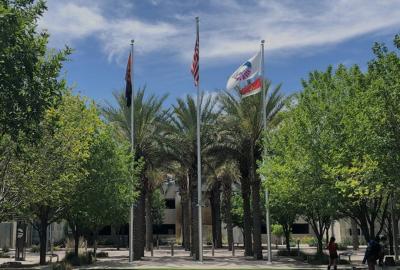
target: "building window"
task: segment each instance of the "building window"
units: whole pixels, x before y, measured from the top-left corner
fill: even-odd
[[[153,225],[153,234],[159,234],[170,235],[174,235],[176,232],[175,224],[163,224],[159,225]]]
[[[309,225],[307,224],[293,224],[292,227],[292,233],[295,234],[309,234]]]
[[[166,209],[175,209],[175,199],[165,199],[165,205]]]

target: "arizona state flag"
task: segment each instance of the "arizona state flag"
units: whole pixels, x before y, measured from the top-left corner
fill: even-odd
[[[125,95],[127,107],[130,107],[132,102],[132,90],[131,71],[131,65],[132,61],[131,57],[131,53],[130,52],[127,65],[125,78],[126,84],[126,88]]]
[[[262,89],[262,81],[260,77],[253,82],[244,87],[245,88],[240,89],[240,93],[242,97],[246,97],[259,93]]]

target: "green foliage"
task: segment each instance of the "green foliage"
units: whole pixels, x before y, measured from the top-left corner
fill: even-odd
[[[30,249],[30,252],[34,253],[38,253],[40,251],[40,247],[37,245],[32,245]]]
[[[3,248],[2,246],[2,251],[3,253],[7,253],[11,250],[7,247],[5,246]]]
[[[31,218],[31,219],[50,223],[60,218],[71,197],[71,193],[76,191],[76,186],[80,179],[88,173],[83,167],[90,155],[90,145],[94,140],[95,127],[100,121],[94,106],[86,107],[85,100],[67,93],[58,107],[50,109],[46,112],[45,119],[41,125],[43,136],[36,144],[25,144],[23,149],[24,153],[23,158],[23,162],[26,172],[22,180],[25,193],[30,195],[25,198],[27,206],[25,211]]]
[[[96,254],[96,258],[106,258],[110,255],[106,252],[97,252]]]
[[[317,245],[317,239],[314,237],[310,236],[306,236],[301,238],[300,239],[300,243],[303,244],[308,244],[309,246],[316,247]]]
[[[73,266],[79,266],[92,264],[93,260],[93,256],[92,252],[89,252],[81,254],[75,255],[74,253],[68,252],[67,252],[64,259],[65,262]]]
[[[94,137],[89,146],[89,151],[87,160],[82,167],[87,173],[81,177],[74,192],[70,196],[70,201],[65,216],[71,225],[80,230],[84,228],[94,231],[105,225],[115,224],[117,225],[125,223],[128,217],[130,206],[136,197],[135,187],[141,167],[141,160],[133,163],[129,145],[126,143],[120,143],[114,139],[115,131],[110,127],[99,121],[94,128]]]
[[[165,205],[165,201],[164,197],[161,193],[160,189],[156,189],[158,190],[153,191],[151,195],[151,200],[152,200],[151,204],[152,208],[151,210],[152,220],[154,225],[161,225],[163,222]]]
[[[20,1],[5,0],[0,2],[0,109],[0,169],[1,173],[0,180],[0,221],[12,218],[21,214],[19,210],[26,205],[23,199],[26,195],[21,189],[24,183],[21,179],[29,169],[24,166],[26,160],[21,160],[21,156],[25,155],[23,148],[26,143],[35,143],[45,130],[41,127],[48,110],[57,105],[66,89],[64,80],[60,78],[60,73],[63,63],[71,52],[69,48],[57,52],[47,50],[48,34],[37,30],[37,22],[46,9],[43,1],[20,0]]]
[[[277,237],[282,237],[284,233],[282,225],[278,224],[272,224],[271,227],[271,233]]]
[[[328,228],[331,220],[344,215],[354,218],[360,226],[367,241],[382,230],[387,211],[388,199],[391,194],[398,192],[398,182],[400,155],[400,83],[400,58],[397,52],[390,52],[386,46],[376,43],[373,48],[375,58],[368,63],[368,71],[363,73],[358,66],[347,68],[340,64],[335,71],[331,66],[325,71],[315,71],[309,74],[308,79],[303,81],[304,91],[298,94],[283,116],[283,121],[278,128],[266,134],[265,144],[268,149],[267,161],[260,171],[266,176],[268,188],[276,192],[271,192],[271,205],[272,213],[282,213],[278,210],[273,208],[281,203],[290,202],[297,208],[295,212],[303,215],[315,232],[319,241],[319,248],[321,252],[323,232]],[[396,35],[395,45],[400,44]],[[284,211],[293,207],[282,207]]]
[[[232,220],[233,226],[236,226],[242,229],[243,229],[243,199],[241,195],[237,193],[234,193],[233,197],[232,195]]]
[[[8,134],[14,139],[18,139],[21,131],[30,137],[36,137],[39,130],[37,128],[46,113],[46,110],[56,104],[64,90],[65,82],[59,79],[60,71],[63,63],[72,50],[68,49],[57,52],[47,50],[48,34],[44,31],[38,32],[36,23],[46,9],[44,1],[33,1],[27,0],[17,1],[5,0],[0,2],[0,52],[0,108],[2,108],[0,115],[0,134]]]
[[[51,265],[51,269],[54,270],[72,270],[73,268],[74,267],[70,264],[64,261],[63,261],[59,263],[55,263]]]

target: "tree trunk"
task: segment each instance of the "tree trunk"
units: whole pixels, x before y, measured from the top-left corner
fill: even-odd
[[[250,173],[250,181],[252,184],[252,198],[253,220],[253,250],[255,259],[260,260],[263,258],[262,250],[261,233],[261,218],[260,195],[261,181],[259,177],[256,176],[256,166],[255,159],[254,144],[251,144],[250,149],[250,160],[251,164]]]
[[[212,189],[210,198],[212,217],[212,227],[213,243],[215,248],[222,248],[222,241],[221,222],[221,213],[220,208],[221,210],[220,199],[220,192],[221,194],[220,187],[221,185],[219,181],[214,184],[214,185]]]
[[[40,228],[39,232],[40,244],[40,265],[45,265],[46,263],[47,235],[47,231],[48,221],[47,216],[42,216],[40,220]]]
[[[250,196],[251,190],[249,180],[245,178],[242,178],[241,183],[242,188],[241,192],[243,200],[243,220],[244,224],[243,227],[244,249],[245,247],[244,255],[247,256],[252,256],[253,254],[252,239],[252,220],[251,213],[250,200]]]
[[[146,219],[145,214],[146,196],[146,190],[144,191],[144,195],[139,198],[141,198],[142,212],[142,216],[141,214],[142,220],[141,222],[143,234],[142,235],[142,248],[140,249],[141,253],[140,252],[141,257],[144,257],[144,254],[146,242]]]
[[[328,226],[330,223],[330,218],[325,216],[314,215],[313,217],[306,218],[306,221],[310,224],[313,231],[317,239],[317,256],[323,256],[323,241],[325,230],[330,227]]]
[[[142,186],[140,190],[139,196],[136,203],[134,208],[133,237],[133,259],[135,260],[139,260],[142,258],[144,250],[144,242],[145,228],[143,220],[144,220],[145,210],[144,200],[145,196],[144,191]]]
[[[290,246],[290,230],[285,230],[284,228],[284,234],[286,245],[287,252],[288,251],[290,252],[291,247]]]
[[[263,258],[262,252],[261,231],[261,219],[260,198],[260,190],[261,182],[257,176],[256,179],[253,183],[252,197],[253,219],[253,250],[255,259],[260,260]]]
[[[75,224],[75,228],[73,233],[74,235],[74,252],[75,256],[78,256],[79,250],[79,230],[77,226]]]
[[[390,213],[387,218],[387,231],[386,231],[388,242],[389,240],[389,255],[394,255],[393,237],[393,233],[392,220]]]
[[[146,194],[146,249],[147,251],[151,251],[151,249],[153,242],[153,224],[151,212],[152,207],[151,202],[151,196],[150,192],[147,191]]]
[[[325,244],[328,245],[329,241],[329,228],[327,228],[325,232]]]
[[[230,251],[232,250],[233,238],[233,234],[232,215],[231,211],[232,206],[231,204],[232,190],[231,183],[230,181],[224,183],[224,197],[223,202],[224,200],[225,218],[227,232],[228,244],[228,250]]]
[[[97,227],[94,231],[94,244],[93,242],[94,246],[94,262],[96,261],[97,257],[97,242],[98,232]]]
[[[322,256],[323,254],[323,238],[324,234],[316,233],[317,243],[317,256]]]
[[[182,211],[183,215],[182,216],[182,225],[183,229],[182,231],[183,243],[183,248],[184,246],[186,252],[190,250],[190,207],[189,203],[188,194],[187,193],[182,195]]]
[[[356,221],[352,218],[351,219],[351,224],[352,238],[352,242],[353,250],[358,250],[359,246],[358,232],[357,225]]]
[[[396,211],[396,203],[395,205],[396,199],[395,194],[393,194],[391,198],[391,210],[392,226],[393,230],[392,234],[393,236],[393,240],[394,250],[395,260],[398,260],[399,255],[398,242],[398,233],[399,235],[398,226],[398,217]]]
[[[198,216],[198,204],[197,183],[197,178],[195,173],[191,173],[189,181],[190,181],[190,185],[191,207],[191,214],[192,212],[191,219],[191,255],[195,260],[199,260],[200,256],[199,247],[199,232],[198,227],[199,229]]]

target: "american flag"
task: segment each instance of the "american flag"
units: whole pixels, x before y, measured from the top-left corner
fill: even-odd
[[[199,35],[198,31],[197,31],[195,47],[194,51],[193,60],[191,68],[191,73],[192,73],[194,78],[194,82],[195,86],[198,86],[199,82]]]

